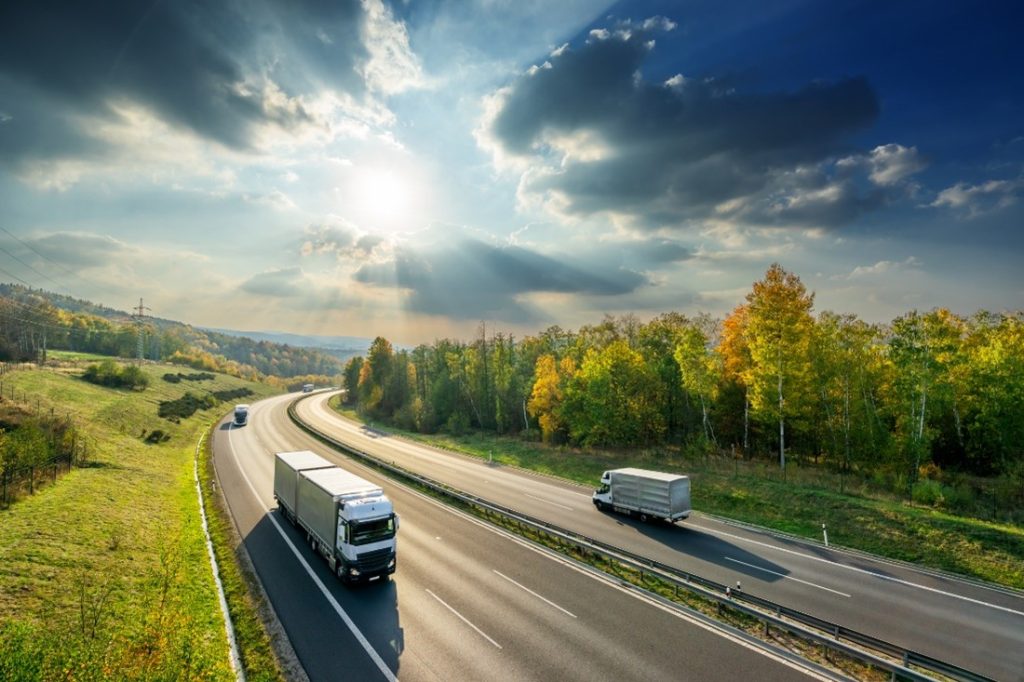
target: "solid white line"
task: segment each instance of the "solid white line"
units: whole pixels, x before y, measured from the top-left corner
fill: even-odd
[[[465,623],[475,630],[479,634],[500,650],[503,647],[495,641],[443,600],[429,589],[425,591]]]
[[[217,592],[220,608],[223,616],[229,647],[229,661],[238,681],[246,682],[246,675],[242,665],[232,620],[229,611],[222,581],[220,577],[218,563],[215,556],[204,507],[204,499],[198,473],[198,464],[199,452],[205,437],[205,433],[200,436],[196,448],[194,462],[194,481],[197,492],[202,529],[204,534],[206,547]]]
[[[736,563],[787,579],[791,580],[814,587],[843,596],[848,598],[852,595],[836,590],[788,575],[726,556],[726,560]]]
[[[382,659],[310,566],[286,534],[278,521],[262,501],[255,487],[240,464],[231,441],[229,428],[228,439],[229,449],[243,478],[262,508],[267,513],[267,517],[273,524],[284,541],[331,606],[352,633],[380,671],[389,682],[397,682],[397,677]]]
[[[537,593],[511,578],[496,570],[497,569],[491,569],[494,573],[532,595],[573,618],[577,618],[577,616],[560,606],[549,600]]]
[[[699,531],[731,538],[739,541],[764,547],[773,550],[828,564],[840,568],[896,583],[949,597],[1017,615],[1024,616],[1024,611],[1021,611],[939,589],[922,585],[909,581],[858,567],[850,566],[827,559],[784,548],[725,532],[700,526]]]
[[[571,507],[557,503],[526,493],[523,495],[538,501],[570,511],[575,510]]]

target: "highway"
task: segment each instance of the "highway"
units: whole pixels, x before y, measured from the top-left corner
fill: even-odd
[[[327,405],[329,394],[318,394],[298,403],[298,417],[344,443],[469,493],[678,568],[730,585],[740,581],[744,590],[792,608],[1000,680],[1024,681],[1024,598],[1019,593],[965,581],[945,575],[738,526],[696,514],[680,525],[647,524],[607,512],[597,512],[590,500],[591,490],[566,482],[427,447],[381,433],[341,417]]]
[[[310,680],[502,680],[807,679],[810,671],[736,635],[731,635],[688,614],[660,605],[574,564],[458,512],[341,457],[291,424],[285,409],[295,394],[253,403],[248,426],[237,428],[224,421],[215,431],[212,441],[216,476],[257,574]],[[273,452],[308,448],[383,486],[401,519],[398,535],[398,569],[392,580],[345,588],[304,542],[304,537],[276,511],[272,493]]]

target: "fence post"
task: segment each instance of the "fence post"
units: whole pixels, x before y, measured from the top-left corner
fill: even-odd
[[[30,466],[30,494],[34,494],[34,466]]]
[[[6,506],[8,499],[8,472],[5,470],[3,474],[3,502]]]

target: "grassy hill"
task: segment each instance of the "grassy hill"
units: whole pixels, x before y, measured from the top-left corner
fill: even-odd
[[[200,436],[234,405],[224,401],[176,421],[157,417],[160,403],[180,400],[187,392],[203,395],[249,389],[248,402],[272,394],[272,388],[221,374],[202,381],[165,382],[163,374],[180,372],[180,366],[149,364],[142,368],[151,381],[143,392],[92,385],[79,378],[87,358],[66,357],[60,368],[18,370],[2,376],[7,396],[11,387],[34,409],[70,414],[90,448],[87,463],[0,513],[0,680],[97,679],[186,679],[233,680],[223,622],[204,545],[193,478],[193,460]],[[249,679],[278,679],[277,666],[267,647],[248,652]],[[260,631],[249,618],[240,628]],[[155,429],[164,432],[161,439],[146,439]]]

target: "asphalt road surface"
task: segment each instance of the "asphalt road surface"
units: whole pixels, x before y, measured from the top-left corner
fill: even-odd
[[[326,404],[330,394],[320,393],[301,401],[297,407],[300,418],[341,442],[482,498],[724,584],[740,582],[744,590],[792,608],[1000,680],[1024,681],[1024,597],[1018,592],[968,582],[945,575],[761,532],[696,514],[676,526],[661,523],[647,524],[594,508],[587,488],[420,445],[376,431],[341,417]],[[288,418],[281,404],[268,416],[280,429]]]
[[[311,680],[554,680],[808,679],[807,670],[737,636],[731,636],[692,617],[640,597],[632,591],[457,512],[339,456],[296,428],[283,414],[293,394],[253,404],[248,426],[236,428],[225,422],[214,433],[213,444],[217,476],[256,570],[299,658]],[[398,570],[391,580],[345,588],[304,542],[304,536],[277,511],[272,494],[273,452],[308,448],[383,486],[401,519],[398,535]]]

